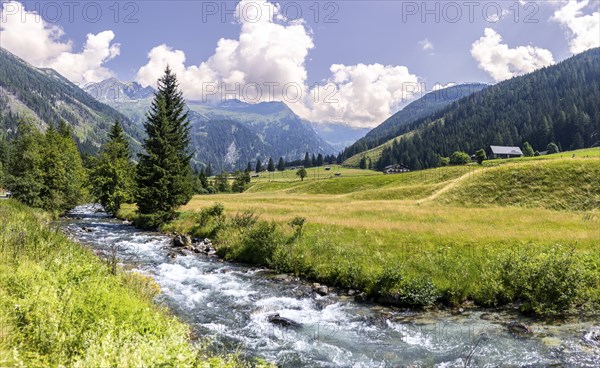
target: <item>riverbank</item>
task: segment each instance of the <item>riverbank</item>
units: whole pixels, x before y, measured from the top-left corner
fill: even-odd
[[[600,257],[598,251],[598,189],[594,182],[598,175],[597,157],[568,161],[560,158],[530,161],[508,167],[509,161],[497,168],[444,168],[393,176],[342,177],[324,181],[257,182],[247,193],[194,197],[190,203],[182,208],[178,219],[163,227],[162,231],[212,239],[219,255],[226,259],[265,265],[274,269],[358,294],[358,298],[407,307],[459,307],[473,305],[488,307],[516,306],[523,313],[546,317],[583,313],[597,313],[600,303]],[[487,178],[493,179],[495,195],[486,190]],[[494,198],[510,198],[505,206],[494,205]],[[131,217],[135,208],[125,207],[120,216]],[[545,198],[538,208],[531,195]],[[513,177],[507,185],[499,179]],[[560,200],[560,206],[553,206],[553,199]],[[300,217],[307,221],[299,227]],[[466,186],[473,195],[466,196]],[[465,203],[470,197],[478,200]]]
[[[47,214],[9,200],[0,202],[0,312],[0,366],[47,367],[51,366],[82,367],[102,366],[137,367],[171,366],[184,367],[238,367],[246,364],[235,356],[212,356],[200,343],[192,345],[189,326],[180,322],[165,309],[152,302],[161,289],[151,278],[114,268],[94,255],[91,251],[72,241],[55,228]]]

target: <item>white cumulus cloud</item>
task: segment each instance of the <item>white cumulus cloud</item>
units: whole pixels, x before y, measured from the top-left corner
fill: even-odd
[[[241,28],[239,39],[220,39],[212,56],[203,62],[187,64],[185,51],[175,49],[163,44],[152,49],[148,55],[148,63],[138,70],[136,80],[144,85],[155,85],[167,65],[176,73],[186,98],[205,101],[211,101],[236,98],[253,103],[263,101],[284,101],[301,117],[319,122],[341,121],[354,126],[375,126],[389,116],[394,108],[412,93],[418,92],[417,77],[402,66],[364,65],[332,65],[331,70],[332,75],[320,86],[307,86],[308,77],[305,65],[308,55],[314,45],[311,30],[300,20],[289,22],[281,15],[279,6],[275,4],[243,0],[237,6],[236,15]]]
[[[16,1],[9,1],[2,4],[1,12],[0,33],[1,46],[33,65],[37,67],[51,67],[75,83],[83,84],[100,81],[114,75],[111,71],[102,65],[119,54],[119,44],[111,43],[115,36],[112,31],[106,31],[95,34],[88,34],[82,53],[73,52],[73,43],[69,40],[62,40],[64,32],[59,26],[48,23],[38,14],[34,11],[27,11],[21,3]]]
[[[434,48],[434,46],[431,41],[430,42],[428,38],[424,38],[426,39],[419,41],[419,45],[421,46],[423,50],[427,51],[428,50],[433,50]]]
[[[569,41],[570,51],[574,54],[580,53],[586,50],[600,46],[600,12],[597,11],[588,15],[583,15],[582,10],[590,4],[588,0],[582,1],[567,1],[560,9],[556,10],[552,18],[553,21],[557,22],[567,29],[569,33]]]
[[[422,85],[419,78],[413,74],[404,66],[386,66],[379,64],[361,64],[348,66],[341,64],[334,64],[330,69],[332,75],[325,85],[313,88],[311,92],[311,99],[303,106],[306,110],[298,109],[299,113],[309,119],[323,122],[332,121],[347,122],[356,127],[371,127],[384,121],[404,103],[415,98],[422,91]]]
[[[506,44],[502,43],[502,38],[497,32],[490,28],[486,28],[484,32],[484,36],[472,44],[471,54],[478,63],[480,68],[487,72],[495,81],[500,81],[508,79],[515,76],[524,74],[554,63],[554,59],[552,54],[549,50],[532,46],[519,46],[515,48],[511,48]]]

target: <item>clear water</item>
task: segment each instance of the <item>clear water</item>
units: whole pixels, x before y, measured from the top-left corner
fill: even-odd
[[[262,357],[284,367],[482,367],[514,366],[543,367],[549,366],[600,367],[600,344],[594,337],[600,333],[600,321],[575,321],[553,325],[537,323],[507,312],[468,311],[460,315],[443,312],[402,311],[369,304],[356,303],[351,298],[333,293],[324,297],[312,294],[310,285],[299,280],[282,280],[269,271],[221,261],[217,258],[203,255],[178,256],[175,260],[167,257],[170,238],[159,234],[141,231],[108,217],[95,206],[82,206],[75,209],[64,222],[65,231],[100,254],[106,254],[116,251],[122,263],[154,278],[163,291],[156,302],[166,304],[179,318],[190,324],[198,335],[211,337],[215,342],[215,349]],[[506,322],[518,320],[531,327],[534,333],[523,336],[513,334],[506,327]],[[286,328],[269,323],[268,316],[275,313],[301,324],[300,328]]]

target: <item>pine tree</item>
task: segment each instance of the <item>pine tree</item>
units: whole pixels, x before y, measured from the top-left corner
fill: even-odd
[[[249,173],[249,172],[253,171],[252,167],[252,163],[250,162],[248,162],[247,167],[245,171]]]
[[[260,159],[257,159],[257,161],[255,171],[256,173],[260,173],[262,170],[262,164]]]
[[[303,164],[305,168],[307,168],[311,167],[311,162],[310,157],[308,152],[306,152]]]
[[[135,168],[131,162],[131,155],[130,148],[121,125],[118,119],[111,128],[108,141],[103,147],[97,162],[90,174],[90,181],[92,185],[92,193],[96,199],[102,204],[106,211],[114,215],[118,212],[122,204],[132,200],[135,186],[134,177],[133,173]]]
[[[285,162],[283,158],[284,157],[280,157],[278,162],[277,169],[279,171],[285,171]]]
[[[316,163],[318,167],[323,166],[324,160],[323,161],[323,156],[320,152],[317,157],[317,159]]]
[[[139,155],[139,161],[136,180],[138,189],[136,196],[139,214],[145,215],[140,218],[139,225],[147,227],[156,227],[165,222],[172,220],[175,216],[175,209],[189,201],[193,192],[193,178],[190,165],[191,155],[189,151],[189,127],[188,113],[184,112],[185,104],[182,94],[178,89],[177,78],[167,66],[164,75],[158,80],[158,90],[155,94],[147,120],[144,124],[147,136],[143,144],[145,152]]]
[[[209,163],[206,168],[206,169],[205,173],[208,178],[213,176],[214,172],[213,174],[213,169],[211,163]]]
[[[311,165],[312,167],[316,167],[317,165],[317,160],[315,155],[314,153],[312,154]]]
[[[200,183],[203,188],[206,189],[209,187],[207,178],[204,167],[202,167],[198,176],[199,176]]]
[[[274,172],[275,170],[275,168],[274,163],[272,158],[269,158],[268,164],[267,166],[267,170],[270,172]]]

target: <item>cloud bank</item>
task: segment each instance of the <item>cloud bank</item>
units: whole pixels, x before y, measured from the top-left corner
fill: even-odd
[[[115,36],[113,32],[109,30],[95,34],[88,34],[82,52],[73,52],[73,43],[69,40],[63,42],[64,31],[58,26],[48,23],[38,14],[34,11],[27,11],[20,2],[13,1],[2,3],[1,9],[0,38],[2,47],[8,50],[36,67],[46,67],[53,68],[73,82],[82,85],[103,80],[114,75],[111,71],[102,65],[119,54],[120,45],[112,42]]]
[[[556,11],[551,19],[559,24],[568,30],[570,52],[574,54],[580,53],[591,48],[600,47],[600,12],[597,11],[588,15],[583,15],[582,10],[590,4],[588,0],[582,1],[567,1],[561,8]]]
[[[311,30],[301,20],[290,22],[281,16],[279,5],[242,0],[237,6],[236,12],[241,29],[238,39],[220,39],[212,57],[196,65],[186,65],[186,56],[183,50],[176,50],[164,44],[153,48],[148,55],[148,63],[139,69],[135,80],[144,85],[154,85],[168,64],[177,75],[186,98],[204,101],[213,101],[228,98],[236,98],[253,103],[263,101],[284,101],[301,117],[318,122],[340,121],[356,127],[372,127],[384,120],[418,88],[418,77],[412,74],[403,66],[366,65],[362,64],[348,66],[340,64],[330,66],[331,76],[319,86],[307,86],[307,71],[305,65],[309,52],[314,46]]]
[[[530,72],[548,65],[554,64],[554,59],[552,53],[548,50],[532,46],[519,46],[515,48],[511,48],[506,44],[502,43],[502,38],[497,32],[490,28],[486,28],[484,32],[484,36],[472,44],[471,54],[478,63],[479,67],[485,71],[497,82]]]

